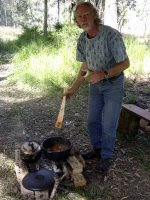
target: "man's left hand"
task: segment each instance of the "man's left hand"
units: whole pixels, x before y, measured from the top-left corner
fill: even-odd
[[[90,75],[85,78],[87,80],[89,80],[87,81],[91,84],[94,84],[104,79],[104,73],[102,72],[94,71],[94,72],[90,74]]]

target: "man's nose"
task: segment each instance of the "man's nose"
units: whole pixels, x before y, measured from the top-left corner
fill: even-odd
[[[85,14],[82,18],[83,21],[87,21],[87,18]]]

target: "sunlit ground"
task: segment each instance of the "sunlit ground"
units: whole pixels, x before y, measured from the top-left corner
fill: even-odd
[[[12,40],[16,39],[17,35],[20,34],[21,34],[21,29],[17,28],[10,27],[0,26],[0,41],[1,39],[6,40]]]

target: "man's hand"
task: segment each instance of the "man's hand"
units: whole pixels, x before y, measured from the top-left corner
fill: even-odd
[[[65,97],[66,95],[66,99],[69,99],[76,91],[72,86],[67,88],[66,87],[64,94]]]
[[[90,75],[85,78],[87,80],[88,80],[89,83],[92,84],[96,83],[104,79],[105,79],[104,74],[103,72],[94,71],[94,72],[90,74]]]

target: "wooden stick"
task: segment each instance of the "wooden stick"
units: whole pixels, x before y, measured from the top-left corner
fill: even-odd
[[[55,178],[55,183],[51,194],[49,200],[53,200],[55,196],[57,189],[61,181],[68,175],[67,172],[65,173],[59,178]]]
[[[63,98],[61,106],[57,120],[55,126],[57,128],[61,128],[62,126],[63,119],[64,115],[65,106],[66,102],[66,96],[63,96]]]

